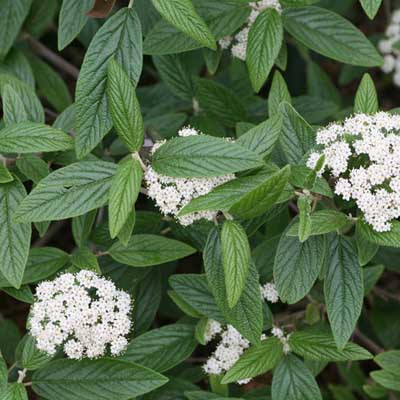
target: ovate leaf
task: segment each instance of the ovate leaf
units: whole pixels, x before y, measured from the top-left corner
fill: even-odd
[[[4,162],[0,162],[0,183],[5,183],[10,182],[14,179],[12,175],[7,168],[3,163]]]
[[[21,222],[55,220],[69,218],[87,213],[87,212],[100,207],[107,203],[111,181],[116,171],[117,166],[112,163],[101,161],[82,161],[57,170],[43,179],[21,203],[15,215],[15,219]]]
[[[246,282],[251,260],[251,251],[246,232],[242,226],[238,223],[233,221],[228,220],[224,222],[221,234],[221,244],[223,259],[223,264],[228,305],[232,308],[236,305],[242,293]]]
[[[384,62],[382,58],[374,47],[364,34],[348,21],[336,13],[326,9],[313,6],[308,7],[292,8],[284,9],[283,16],[284,26],[295,39],[311,49],[325,56],[343,63],[368,67],[379,66]]]
[[[71,262],[73,266],[74,266],[80,270],[90,270],[95,272],[101,275],[100,265],[99,267],[98,259],[89,248],[85,247],[80,247],[73,255],[71,258]]]
[[[143,143],[144,137],[144,130],[142,117],[139,103],[136,97],[135,88],[129,77],[123,69],[115,60],[111,60],[108,69],[108,81],[107,92],[113,124],[118,135],[122,141],[127,147],[130,152],[134,152],[139,150]]]
[[[0,256],[2,261],[0,265],[0,271],[11,286],[18,288],[21,286],[28,257],[31,235],[31,226],[29,223],[17,224],[13,221],[14,214],[18,206],[26,195],[25,187],[16,178],[13,182],[0,184],[0,204],[2,205],[0,215],[0,238],[2,245],[0,248]]]
[[[121,243],[117,242],[108,250],[112,258],[123,264],[135,267],[145,267],[162,264],[186,257],[196,252],[196,250],[190,246],[186,244],[173,239],[166,238],[162,236],[147,234],[143,234],[139,235],[133,235],[126,247]]]
[[[277,69],[274,74],[271,86],[268,97],[268,112],[270,117],[272,117],[279,112],[279,107],[280,103],[284,101],[290,103],[291,103],[291,97],[286,83],[280,72]]]
[[[264,84],[275,61],[279,53],[282,44],[283,36],[283,28],[280,14],[274,8],[270,8],[263,11],[257,18],[255,22],[250,29],[247,46],[246,62],[249,70],[249,75],[254,89],[257,93]]]
[[[191,0],[152,0],[153,4],[158,11],[167,21],[178,29],[204,46],[216,51],[215,38],[204,21],[197,13],[193,5]]]
[[[51,362],[44,367],[34,373],[32,378],[33,390],[40,396],[50,400],[56,399],[61,400],[75,400],[79,399],[94,400],[127,400],[153,390],[165,384],[169,380],[162,375],[149,369],[133,363],[114,359],[106,359],[90,360],[86,359],[79,361],[65,359]]]
[[[16,382],[18,383],[13,383],[9,384],[6,388],[4,393],[3,391],[1,399],[4,400],[28,400],[28,395],[25,386],[21,383]]]
[[[343,349],[354,330],[362,309],[364,290],[362,272],[358,261],[357,252],[354,244],[349,239],[339,235],[334,235],[331,239],[328,254],[328,266],[324,281],[324,291],[328,315],[335,341],[339,348]]]
[[[12,87],[13,86],[6,84],[2,92],[3,116],[4,121],[6,126],[16,123],[28,120],[28,114],[25,109],[24,103],[19,95]]]
[[[382,3],[382,0],[360,0],[361,5],[368,17],[372,20],[376,15]]]
[[[35,339],[28,335],[24,338],[24,341],[21,358],[21,365],[22,367],[32,371],[40,368],[50,361],[53,358],[37,349]]]
[[[135,159],[131,159],[120,164],[112,181],[109,196],[109,225],[111,238],[115,238],[121,230],[127,220],[130,213],[131,213],[139,193],[143,176],[142,168],[138,160]]]
[[[103,26],[98,30],[91,43],[85,56],[77,84],[76,93],[76,111],[77,115],[76,126],[77,131],[76,152],[78,158],[82,158],[94,148],[110,130],[112,125],[106,93],[108,64],[110,59],[115,58],[127,73],[130,79],[134,84],[138,83],[142,68],[142,38],[140,21],[135,11],[130,8],[122,8],[105,22]]]
[[[392,221],[390,231],[384,232],[377,232],[368,224],[361,219],[358,219],[356,226],[356,230],[358,235],[367,241],[381,246],[396,247],[400,247],[400,222],[396,221]]]
[[[377,112],[379,108],[377,93],[375,87],[374,83],[370,75],[366,73],[363,77],[356,93],[354,109],[354,113],[359,113],[372,114]]]
[[[400,370],[382,370],[378,371],[374,371],[370,373],[371,376],[374,380],[385,388],[388,389],[396,391],[400,391]]]

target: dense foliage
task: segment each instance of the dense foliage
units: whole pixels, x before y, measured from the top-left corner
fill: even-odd
[[[400,6],[391,0],[62,0],[0,0],[0,93],[2,109],[0,131],[0,400],[46,399],[51,400],[313,400],[400,399],[400,220],[400,99],[396,87],[400,85]]]

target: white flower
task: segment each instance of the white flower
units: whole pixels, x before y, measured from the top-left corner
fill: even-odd
[[[390,231],[391,227],[390,222],[400,216],[400,116],[382,112],[373,115],[357,114],[347,119],[342,123],[333,123],[317,132],[316,142],[322,147],[321,153],[312,153],[309,157],[307,164],[310,168],[315,166],[316,161],[323,153],[325,157],[325,169],[330,171],[334,177],[338,178],[335,186],[335,193],[347,201],[354,200],[364,215],[365,221],[371,225],[378,232]]]
[[[90,271],[83,270],[75,274],[67,273],[61,275],[52,281],[45,281],[37,286],[35,302],[32,307],[29,322],[30,333],[36,340],[38,349],[50,355],[54,355],[58,348],[62,347],[66,355],[71,359],[94,358],[105,355],[108,351],[115,356],[121,354],[127,346],[127,336],[131,329],[131,323],[129,315],[132,303],[130,296],[125,292],[117,289],[112,282]]]
[[[235,178],[235,175],[231,174],[217,177],[203,178],[178,178],[170,177],[159,174],[149,165],[145,173],[145,179],[148,190],[148,196],[154,200],[162,213],[165,215],[175,216],[181,225],[187,226],[200,219],[213,220],[217,214],[215,211],[204,211],[192,213],[181,217],[177,216],[181,209],[189,203],[195,198],[208,193],[218,186]],[[184,127],[177,134],[182,137],[191,136],[201,134],[196,129],[189,127]],[[166,142],[164,141],[153,144],[152,155],[161,146]]]
[[[204,334],[204,339],[206,343],[208,343],[213,339],[220,333],[222,332],[222,328],[221,324],[217,321],[210,319],[208,319]]]
[[[272,303],[275,303],[279,301],[279,297],[278,292],[274,284],[272,283],[267,283],[263,286],[261,286],[261,294],[262,298]]]
[[[271,334],[276,337],[280,340],[283,346],[283,350],[284,354],[288,354],[290,351],[289,341],[290,333],[289,335],[285,335],[283,330],[282,329],[275,326],[274,326],[271,331]]]

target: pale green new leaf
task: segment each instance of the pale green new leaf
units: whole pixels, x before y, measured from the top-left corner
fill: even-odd
[[[0,203],[2,206],[0,214],[0,240],[2,244],[0,247],[0,258],[2,261],[0,265],[0,272],[10,284],[6,286],[11,286],[18,288],[21,286],[28,257],[31,235],[31,226],[29,223],[17,224],[13,221],[14,214],[18,206],[26,195],[25,187],[16,178],[13,182],[0,184]]]
[[[309,7],[293,8],[285,9],[283,13],[284,26],[294,38],[307,47],[325,56],[344,63],[349,64],[368,67],[380,66],[384,61],[375,48],[362,32],[340,15],[327,9],[313,6]]]
[[[203,135],[194,136],[174,138],[170,140],[157,149],[152,158],[152,167],[160,174],[177,177],[205,177],[218,176],[259,167],[263,165],[263,161],[261,157],[254,152],[238,144],[224,140],[226,139]]]
[[[266,81],[270,72],[279,53],[283,39],[283,28],[280,14],[274,8],[270,8],[263,11],[257,18],[255,22],[250,28],[247,46],[246,63],[248,67],[250,79],[254,89],[257,93]]]
[[[115,359],[104,358],[95,360],[86,359],[79,361],[68,359],[53,361],[35,372],[32,378],[32,387],[35,393],[48,400],[75,400],[79,399],[92,400],[128,400],[153,390],[167,383],[168,379],[162,375],[149,369],[133,363]]]
[[[190,246],[182,242],[164,237],[150,234],[142,234],[138,235],[133,235],[126,247],[120,242],[113,244],[109,251],[109,253],[113,259],[123,264],[135,267],[145,267],[157,265],[180,259],[188,256],[196,252],[196,250]]]
[[[322,400],[322,396],[318,385],[310,371],[303,362],[293,355],[289,355],[284,357],[275,369],[272,382],[272,398],[275,400]]]
[[[372,20],[376,15],[382,3],[382,0],[360,0],[361,5],[368,17]]]
[[[324,292],[328,316],[336,343],[339,348],[343,349],[353,332],[361,312],[364,294],[364,289],[362,271],[358,261],[357,252],[354,244],[348,238],[338,235],[334,235],[330,240],[328,255],[328,265],[325,276],[324,283]]]
[[[175,27],[204,46],[216,51],[215,38],[206,24],[203,19],[199,16],[194,7],[191,0],[152,0],[153,5],[162,16],[166,20]]]
[[[291,103],[291,97],[286,83],[279,70],[276,70],[274,74],[269,93],[268,98],[268,111],[270,118],[274,116],[279,113],[279,107],[280,103],[284,102]]]
[[[55,171],[42,180],[21,203],[15,215],[15,220],[19,222],[58,220],[78,216],[100,207],[106,204],[108,199],[108,194],[112,179],[117,169],[117,165],[108,162],[100,161],[81,161]]]
[[[70,43],[75,39],[85,25],[88,19],[87,14],[93,4],[93,0],[63,0],[59,15],[58,38],[58,50],[61,51]]]
[[[243,291],[246,282],[251,260],[251,251],[246,232],[242,226],[238,223],[233,221],[228,220],[224,222],[221,234],[221,244],[223,263],[227,299],[229,307],[234,307],[237,303]]]
[[[308,331],[296,331],[290,335],[289,342],[290,347],[293,352],[307,359],[311,360],[332,362],[351,361],[355,361],[371,359],[372,355],[368,351],[356,344],[351,342],[347,343],[343,349],[338,349],[332,335],[325,333],[316,333]]]
[[[253,346],[245,352],[235,364],[231,367],[222,380],[225,384],[239,381],[239,380],[251,378],[265,373],[275,367],[275,366],[283,356],[283,350],[282,345],[278,338],[272,337],[262,341],[259,345]]]
[[[73,138],[62,131],[41,123],[26,121],[6,126],[6,127],[0,130],[0,152],[9,153],[23,153],[46,152],[59,151],[71,149],[73,146]]]
[[[135,93],[135,88],[129,77],[123,69],[115,60],[111,60],[108,69],[108,75],[107,92],[111,115],[114,127],[121,140],[127,147],[130,152],[138,151],[142,146],[144,139],[144,129],[140,106]]]
[[[370,75],[366,73],[363,77],[356,93],[355,100],[354,108],[354,112],[357,113],[373,114],[377,112],[379,108],[378,98],[374,83]]]
[[[24,103],[19,95],[12,87],[13,86],[6,84],[2,91],[3,117],[5,125],[9,125],[20,122],[29,120],[28,115],[25,109]]]
[[[112,181],[109,196],[109,226],[111,238],[115,238],[121,230],[127,220],[130,213],[131,213],[140,191],[141,184],[143,177],[143,170],[138,160],[134,159],[130,159],[120,164]]]
[[[95,35],[86,53],[80,72],[76,90],[76,127],[77,131],[76,152],[78,158],[82,158],[94,148],[111,129],[112,124],[106,92],[107,80],[107,70],[109,61],[114,58],[128,74],[130,80],[136,85],[139,79],[142,69],[142,37],[140,21],[135,11],[129,8],[122,8],[105,22]]]

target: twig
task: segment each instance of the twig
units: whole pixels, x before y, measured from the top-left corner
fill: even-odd
[[[366,347],[374,354],[378,354],[384,352],[384,349],[370,339],[365,335],[357,328],[354,332],[354,336]]]
[[[33,245],[33,247],[41,247],[48,243],[58,232],[60,230],[67,224],[67,220],[62,220],[53,224],[44,236],[36,241]]]
[[[36,53],[44,58],[62,70],[67,73],[75,79],[77,79],[79,75],[79,70],[75,66],[64,59],[55,53],[40,42],[32,37],[28,35],[27,39],[32,48]]]
[[[390,299],[396,301],[400,303],[400,296],[396,295],[378,287],[375,287],[372,291],[385,300]]]

